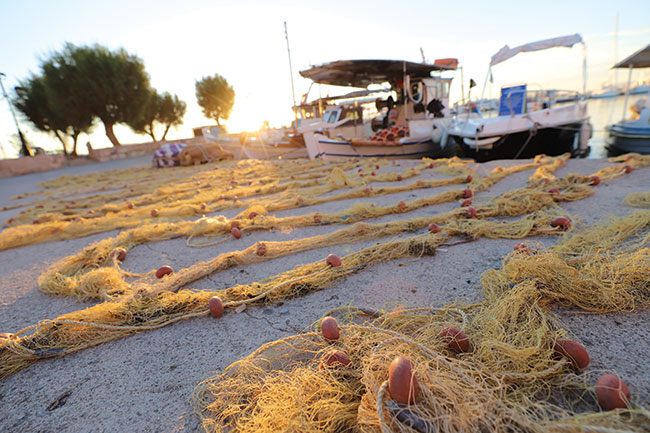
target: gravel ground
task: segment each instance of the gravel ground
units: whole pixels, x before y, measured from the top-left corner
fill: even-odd
[[[239,314],[229,313],[219,320],[206,317],[179,322],[161,329],[124,338],[57,359],[42,360],[0,382],[0,432],[116,432],[200,431],[200,425],[189,403],[190,395],[197,384],[267,342],[300,332],[332,308],[348,304],[388,309],[399,304],[414,306],[477,302],[483,299],[479,276],[486,270],[499,267],[502,259],[518,240],[480,240],[442,249],[435,256],[401,259],[370,266],[361,272],[338,281],[330,288],[282,303],[261,307],[252,307]],[[0,252],[0,332],[14,332],[42,320],[87,307],[94,303],[42,294],[37,288],[37,277],[55,261],[79,251],[89,243],[118,234],[114,231],[83,238],[33,245]],[[650,312],[593,315],[557,310],[561,323],[587,347],[592,359],[591,369],[613,369],[626,380],[636,401],[646,404],[650,403],[650,375],[647,368],[650,355]],[[254,232],[209,248],[187,248],[184,238],[141,245],[131,250],[123,268],[142,273],[168,263],[179,269],[228,251],[244,248],[258,241],[298,238],[332,231],[332,226],[298,228],[292,231]],[[316,249],[250,266],[231,269],[205,278],[190,285],[194,289],[222,289],[238,283],[252,282],[293,268],[297,265],[324,259],[330,253],[344,255],[378,242],[374,240]],[[633,210],[621,205],[626,193],[647,190],[650,183],[650,167],[601,184],[594,195],[581,201],[562,204],[567,212],[588,224],[610,215],[625,215]],[[10,204],[9,196],[35,190],[38,182],[62,175],[148,164],[148,157],[73,168],[0,180],[0,206]],[[509,177],[474,198],[476,204],[504,191],[523,186],[531,172],[523,172]],[[569,173],[590,174],[610,164],[604,160],[571,160],[555,174],[562,176]],[[363,199],[381,205],[422,197],[458,186],[452,186]],[[349,206],[360,198],[279,212],[278,216],[295,215],[312,211],[333,212]],[[376,218],[374,222],[436,214],[458,207],[458,203],[446,203],[395,216]],[[511,160],[481,164],[478,170],[489,171],[492,167],[511,165]],[[426,169],[420,177],[425,179],[445,177]],[[66,394],[65,403],[53,410],[47,410],[52,403]],[[557,238],[546,237],[535,240],[550,246]],[[400,161],[400,169],[416,165],[418,161]],[[0,219],[10,218],[15,211],[0,212]],[[381,170],[395,170],[389,166]]]

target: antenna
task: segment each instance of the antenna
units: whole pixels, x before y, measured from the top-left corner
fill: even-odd
[[[422,63],[427,63],[427,61],[424,54],[423,49],[424,48],[420,47],[420,52],[422,59]]]
[[[295,126],[297,129],[298,125],[298,121],[296,104],[294,84],[293,77],[291,59],[289,42],[287,26],[287,22],[285,20],[284,24],[286,43],[287,41],[287,50],[288,54],[289,64],[291,83],[292,94],[293,104],[293,110],[296,123]]]

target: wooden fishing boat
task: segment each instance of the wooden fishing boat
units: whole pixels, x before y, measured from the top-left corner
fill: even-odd
[[[250,159],[284,159],[307,158],[308,155],[302,135],[287,134],[284,128],[273,130],[263,130],[251,136],[248,136],[242,148],[245,155]]]
[[[215,126],[213,127],[205,127],[201,128],[201,133],[206,141],[216,143],[226,151],[232,154],[234,159],[238,160],[247,158],[242,147],[243,141],[240,134],[227,134],[222,126]]]
[[[355,60],[331,62],[299,72],[302,76],[320,84],[361,88],[388,83],[391,87],[381,90],[389,95],[386,99],[368,96],[368,91],[363,91],[363,98],[351,98],[326,108],[320,121],[297,130],[303,134],[309,157],[326,159],[352,157],[419,158],[424,156],[437,157],[453,156],[454,148],[441,146],[443,134],[450,121],[449,102],[449,90],[452,79],[439,76],[432,76],[432,72],[454,71],[457,66],[457,59],[443,59],[431,64],[392,60]],[[400,136],[393,132],[394,127],[403,132]]]
[[[234,159],[283,159],[306,158],[308,156],[304,141],[301,135],[292,134],[284,128],[267,128],[253,134],[225,134],[222,128],[218,127],[205,127],[201,129],[203,137],[209,142],[217,143],[221,148],[234,155]]]

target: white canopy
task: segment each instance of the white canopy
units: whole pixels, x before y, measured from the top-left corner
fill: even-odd
[[[571,47],[576,44],[582,42],[582,37],[578,34],[577,34],[553,38],[530,43],[513,48],[506,45],[494,55],[491,58],[490,66],[493,66],[504,61],[509,59],[522,52],[529,52],[543,50],[556,47]]]

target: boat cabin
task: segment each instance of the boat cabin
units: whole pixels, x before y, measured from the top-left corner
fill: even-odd
[[[449,114],[449,94],[452,79],[438,76],[432,76],[432,72],[455,70],[457,63],[429,64],[389,60],[352,60],[333,62],[314,67],[300,72],[302,76],[320,84],[362,88],[367,90],[349,93],[340,97],[326,98],[329,105],[322,114],[322,122],[327,125],[335,126],[329,133],[346,138],[368,137],[380,129],[395,126],[408,126],[418,128],[422,120],[430,130],[433,118],[442,118]],[[390,86],[375,90],[366,89],[372,85],[385,85],[387,82]]]

